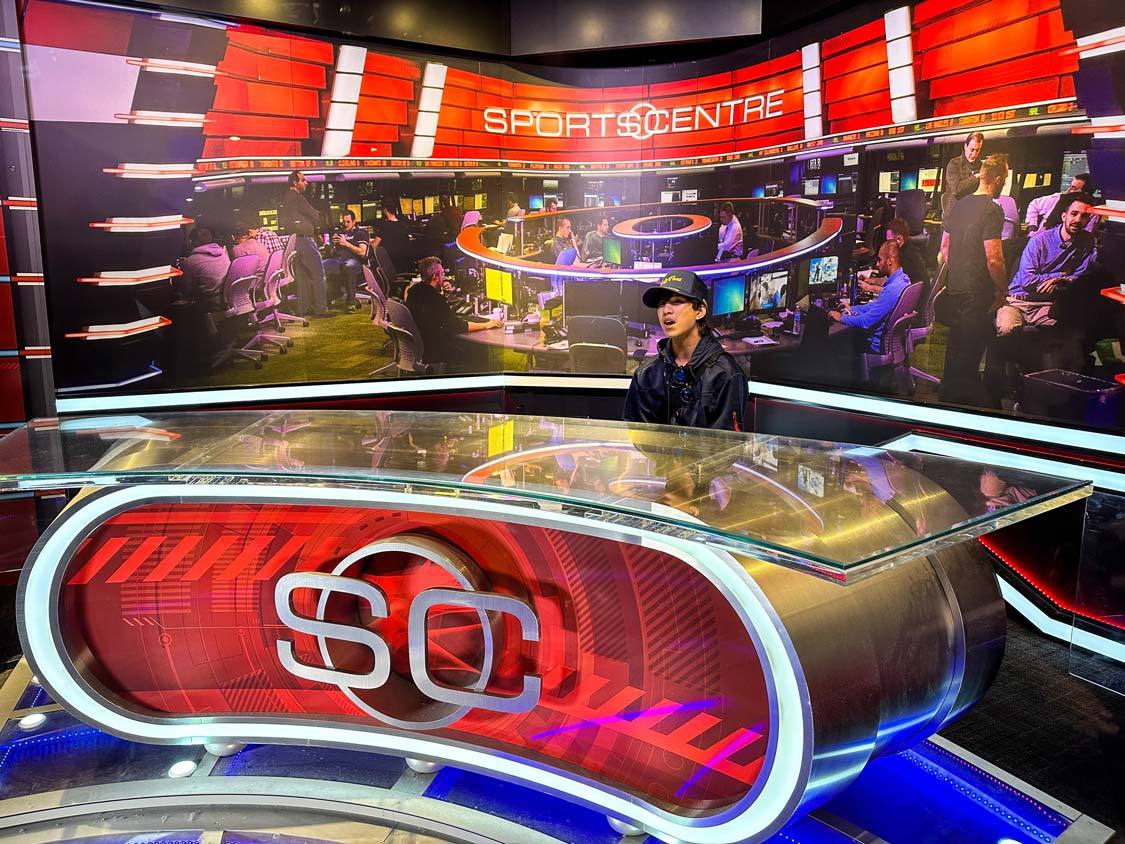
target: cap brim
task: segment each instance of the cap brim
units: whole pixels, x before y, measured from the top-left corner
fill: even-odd
[[[642,298],[644,305],[651,308],[657,308],[664,300],[679,292],[665,288],[654,287],[645,291]]]

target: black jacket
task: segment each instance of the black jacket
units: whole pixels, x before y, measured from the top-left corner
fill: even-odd
[[[730,354],[726,353],[715,336],[707,332],[701,339],[688,363],[693,399],[685,404],[679,396],[682,387],[672,379],[676,366],[669,339],[662,339],[658,345],[658,356],[644,360],[634,373],[627,395],[623,419],[628,421],[744,431],[744,411],[747,398],[746,374]]]

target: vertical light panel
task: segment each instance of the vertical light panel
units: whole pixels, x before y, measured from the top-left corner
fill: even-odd
[[[891,101],[892,118],[894,123],[899,124],[916,121],[918,116],[915,82],[913,64],[914,59],[910,7],[902,7],[886,12],[884,16]]]
[[[822,137],[824,133],[821,58],[820,43],[814,43],[805,46],[801,49],[804,112],[805,139],[810,140]]]
[[[366,48],[350,45],[344,45],[339,48],[321,153],[325,157],[349,156],[367,53]]]
[[[431,62],[425,65],[422,81],[422,87],[419,95],[417,116],[410,155],[414,158],[429,158],[433,153],[435,137],[448,66]]]

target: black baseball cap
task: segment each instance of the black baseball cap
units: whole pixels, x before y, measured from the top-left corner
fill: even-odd
[[[708,291],[701,278],[694,272],[677,270],[667,274],[661,279],[660,286],[650,288],[643,294],[643,303],[650,308],[657,308],[666,299],[675,294],[679,294],[701,303],[706,302]]]

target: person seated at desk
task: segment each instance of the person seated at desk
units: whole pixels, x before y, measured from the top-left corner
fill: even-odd
[[[246,223],[240,223],[235,227],[234,238],[234,245],[231,251],[232,257],[235,259],[249,255],[254,255],[258,260],[254,272],[259,274],[263,272],[268,261],[270,252],[262,242],[257,238],[258,230]]]
[[[421,281],[407,288],[405,303],[411,314],[420,333],[425,353],[425,362],[440,368],[445,366],[454,356],[453,342],[456,335],[471,332],[501,327],[501,323],[492,319],[481,322],[468,322],[455,313],[442,295],[446,285],[441,261],[436,257],[426,257],[419,261],[418,267]]]
[[[1094,191],[1090,175],[1085,172],[1074,176],[1070,184],[1064,193],[1051,193],[1031,200],[1026,211],[1025,220],[1029,236],[1038,232],[1047,224],[1047,220],[1055,209],[1061,198],[1067,194],[1080,193],[1092,195]]]
[[[508,193],[506,199],[508,206],[506,216],[507,218],[518,217],[523,217],[526,212],[519,204],[517,197],[514,193]]]
[[[603,216],[598,221],[596,227],[586,234],[584,245],[584,257],[587,262],[604,258],[604,240],[609,235],[610,227],[609,217]]]
[[[867,332],[868,349],[875,354],[882,354],[881,342],[882,334],[880,330],[893,311],[906,287],[911,283],[901,265],[900,248],[896,241],[887,240],[880,248],[877,269],[886,279],[877,297],[868,304],[855,306],[842,313],[836,310],[829,311],[829,317],[837,322],[862,329]]]
[[[216,241],[209,229],[199,226],[193,230],[189,236],[190,253],[180,261],[180,265],[183,275],[176,282],[176,289],[180,299],[192,302],[210,313],[227,309],[224,299],[224,285],[231,263],[226,249]]]
[[[718,262],[741,259],[743,252],[743,233],[741,225],[734,211],[733,203],[725,202],[719,206],[719,217],[720,223],[718,245],[715,261]]]
[[[333,251],[332,256],[323,260],[324,271],[328,277],[344,275],[345,307],[348,313],[356,311],[356,291],[363,281],[363,265],[367,260],[370,250],[370,240],[366,230],[356,225],[355,214],[350,211],[345,211],[341,218],[343,230],[332,235]]]
[[[1066,208],[1060,226],[1042,231],[1030,239],[1021,258],[1020,265],[1009,285],[1007,303],[996,311],[996,329],[998,337],[1007,337],[1024,326],[1050,327],[1057,325],[1057,318],[1052,314],[1058,299],[1096,268],[1097,256],[1094,236],[1085,229],[1090,219],[1093,198],[1087,194],[1075,193],[1065,195]]]
[[[887,240],[899,245],[901,266],[911,282],[920,282],[928,286],[930,279],[921,250],[909,240],[909,225],[905,219],[896,216],[887,228]],[[879,294],[886,280],[884,276],[876,274],[875,270],[866,270],[859,273],[859,288],[866,293]]]
[[[559,263],[560,256],[568,249],[575,249],[576,260],[570,263],[575,266],[585,266],[584,262],[577,260],[579,245],[576,237],[571,227],[571,221],[564,217],[557,220],[555,234],[550,245],[552,263]]]
[[[626,421],[743,431],[743,416],[747,398],[747,375],[731,355],[725,351],[706,321],[708,290],[698,275],[689,271],[674,271],[664,276],[659,286],[648,288],[643,295],[644,305],[657,310],[658,319],[665,336],[658,344],[658,355],[643,361],[634,372],[627,394],[623,417]]]

